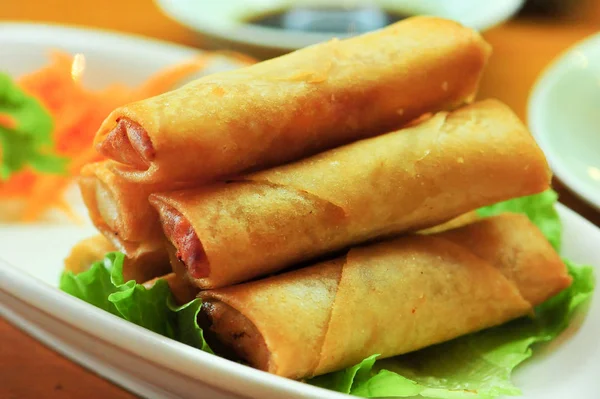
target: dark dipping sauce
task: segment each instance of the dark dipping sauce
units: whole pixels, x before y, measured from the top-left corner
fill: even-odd
[[[375,7],[340,8],[312,7],[296,7],[250,17],[245,21],[249,24],[275,29],[320,33],[344,34],[342,33],[359,34],[378,29],[412,16],[412,14],[390,11]]]

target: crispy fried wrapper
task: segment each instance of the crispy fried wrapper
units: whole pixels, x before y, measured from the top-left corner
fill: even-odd
[[[95,137],[96,147],[102,154],[131,167],[120,171],[128,180],[148,183],[186,181],[199,184],[252,169],[257,170],[295,160],[359,139],[376,135],[397,128],[426,113],[453,109],[473,100],[483,69],[490,55],[490,47],[477,32],[454,22],[434,17],[414,17],[374,32],[344,40],[332,40],[241,69],[208,75],[176,90],[118,108],[108,116]]]
[[[233,180],[197,189],[151,194],[150,201],[159,212],[164,233],[176,250],[175,261],[183,263],[189,279],[202,289],[221,287],[278,271],[291,265],[367,241],[435,226],[479,207],[516,197],[540,192],[549,187],[550,173],[545,157],[525,127],[506,106],[494,100],[486,100],[449,112],[441,112],[414,126],[331,150],[300,161]]]
[[[413,351],[483,329],[501,324],[531,312],[532,308],[569,286],[571,279],[559,256],[536,227],[524,215],[506,214],[479,221],[450,231],[429,235],[410,235],[366,246],[352,248],[346,255],[313,266],[261,280],[225,288],[203,291],[200,295],[204,302],[200,319],[207,341],[220,353],[242,359],[254,367],[279,375],[296,379],[318,375],[351,366],[376,353],[385,358]]]

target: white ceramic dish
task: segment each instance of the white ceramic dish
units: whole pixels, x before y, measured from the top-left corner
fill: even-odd
[[[455,20],[479,30],[485,30],[508,19],[522,7],[524,0],[483,1],[479,0],[455,0],[451,1],[439,0],[378,0],[374,1],[348,0],[302,0],[298,1],[284,0],[224,0],[220,1],[208,0],[154,0],[164,13],[180,23],[196,31],[206,37],[216,39],[240,49],[269,49],[271,53],[290,51],[330,39],[332,35],[328,34],[286,30],[275,30],[243,22],[245,17],[259,15],[284,9],[292,5],[297,7],[302,5],[323,4],[349,7],[355,4],[375,5],[387,10],[392,10],[406,14],[422,14],[435,15]]]
[[[528,118],[531,130],[537,141],[544,151],[554,172],[569,188],[586,201],[600,210],[600,35],[597,34],[576,45],[559,57],[544,71],[532,91],[529,101]]]
[[[56,286],[61,271],[62,259],[74,242],[90,233],[89,229],[65,226],[45,227],[25,227],[3,226],[0,230],[0,256],[9,263],[0,261],[0,314],[59,352],[124,387],[144,397],[161,398],[236,398],[243,397],[266,398],[343,398],[347,396],[277,377],[195,350],[129,323],[59,291]],[[514,381],[524,392],[523,399],[593,399],[600,390],[600,348],[597,344],[597,333],[600,329],[600,296],[595,295],[585,317],[582,313],[566,332],[549,346],[540,350],[515,373]],[[600,253],[596,250],[600,237],[600,230],[562,205],[559,209],[565,228],[564,255],[575,261],[595,265],[597,274],[600,273]]]
[[[9,320],[59,352],[129,390],[144,397],[159,398],[343,398],[347,396],[271,375],[207,354],[138,327],[63,293],[56,288],[64,257],[75,242],[93,233],[91,226],[49,225],[21,225],[0,225],[0,300],[0,316]],[[193,51],[185,48],[114,34],[35,25],[0,24],[0,69],[16,74],[39,67],[44,61],[43,53],[53,46],[84,53],[88,60],[87,78],[94,86],[120,79],[135,84],[156,69],[190,56]],[[600,297],[596,294],[586,315],[582,314],[560,338],[541,350],[515,373],[515,381],[523,390],[525,399],[595,398],[600,390],[600,348],[597,344],[597,333],[600,329]],[[595,265],[600,274],[600,253],[596,250],[600,237],[600,230],[565,207],[559,208],[565,226],[564,255],[575,261]]]

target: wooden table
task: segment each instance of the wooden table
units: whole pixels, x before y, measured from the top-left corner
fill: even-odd
[[[480,98],[495,97],[507,103],[525,120],[528,93],[537,76],[552,59],[574,43],[600,29],[600,2],[592,0],[581,0],[572,15],[560,21],[542,22],[516,20],[488,31],[485,36],[495,50],[482,82]],[[6,322],[0,319],[0,398],[132,398],[131,394],[126,392],[57,354]],[[94,0],[57,0],[51,1],[20,0],[0,2],[0,20],[24,20],[81,25],[145,35],[188,45],[198,45],[202,42],[196,35],[162,15],[151,0],[105,0],[101,2]],[[566,191],[560,183],[556,182],[555,187],[560,193],[562,202],[600,226],[600,214]]]

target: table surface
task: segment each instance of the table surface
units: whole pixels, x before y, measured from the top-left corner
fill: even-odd
[[[578,0],[575,7],[568,16],[550,21],[514,20],[483,34],[493,47],[494,52],[482,81],[480,93],[480,98],[495,97],[510,105],[522,119],[526,121],[526,105],[529,92],[538,75],[550,61],[574,43],[597,31],[600,24],[600,2],[592,0]],[[133,398],[132,394],[124,391],[49,349],[13,326],[0,319],[0,380],[0,398]],[[201,45],[201,38],[162,15],[151,0],[105,0],[101,3],[89,0],[56,0],[52,1],[21,0],[0,2],[0,21],[12,20],[60,23],[86,26],[139,34],[188,45]],[[560,195],[562,202],[600,227],[600,214],[567,191],[560,182],[555,181],[554,185]]]

